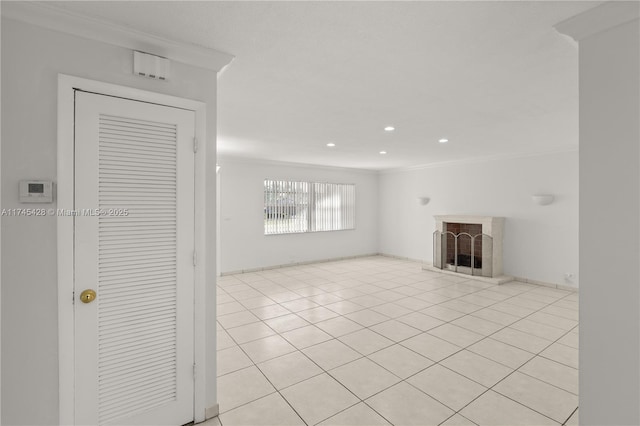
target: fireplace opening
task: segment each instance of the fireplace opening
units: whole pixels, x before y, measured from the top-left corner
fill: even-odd
[[[445,263],[450,270],[456,266],[478,269],[482,269],[482,224],[458,223],[454,223],[444,222],[444,233],[447,239],[446,244]]]

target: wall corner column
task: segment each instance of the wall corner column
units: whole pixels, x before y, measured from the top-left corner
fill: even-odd
[[[556,30],[577,40],[579,48],[579,129],[580,133],[579,172],[579,223],[580,322],[579,409],[580,425],[640,424],[640,19],[640,3],[633,1],[610,1],[556,25]]]

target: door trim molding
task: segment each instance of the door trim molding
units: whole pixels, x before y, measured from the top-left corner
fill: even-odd
[[[143,90],[61,74],[58,74],[57,185],[57,209],[74,210],[74,89],[154,103],[191,110],[195,112],[195,133],[197,140],[206,141],[206,103]],[[74,259],[73,244],[74,222],[72,216],[57,215],[58,319],[59,397],[59,424],[74,425],[74,313],[73,309],[74,271]],[[194,387],[194,422],[205,421],[206,360],[205,333],[205,263],[201,261],[195,266],[194,277],[194,362],[198,367],[195,372]],[[206,143],[200,143],[195,158],[195,245],[199,259],[206,259],[205,223],[206,217]]]

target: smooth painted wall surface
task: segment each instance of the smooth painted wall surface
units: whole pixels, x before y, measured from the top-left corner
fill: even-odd
[[[580,76],[580,271],[582,278],[580,294],[580,425],[640,425],[640,148],[640,20],[636,20],[579,40]],[[640,14],[636,3],[635,17]]]
[[[378,215],[377,184],[377,173],[368,171],[289,164],[281,164],[235,159],[219,158],[221,168],[218,177],[220,181],[220,241],[221,272],[225,273],[279,265],[377,253],[377,219]],[[356,185],[356,230],[280,235],[264,235],[264,179],[301,180],[316,182],[347,183]]]
[[[380,253],[422,260],[431,264],[433,257],[433,233],[435,229],[434,215],[453,214],[495,216],[505,217],[503,248],[504,274],[550,283],[578,286],[578,151],[444,166],[407,171],[385,172],[379,176]],[[556,200],[548,206],[535,205],[530,197],[534,194],[553,194]],[[430,202],[425,206],[418,204],[417,197],[430,197]],[[574,274],[573,283],[565,282],[564,273]]]
[[[207,340],[215,340],[215,203],[216,72],[172,62],[170,81],[162,82],[132,75],[132,51],[43,29],[3,18],[1,31],[2,91],[2,208],[10,209],[41,206],[19,204],[18,199],[18,180],[26,179],[56,180],[57,132],[57,80],[60,73],[207,102],[207,141],[210,193],[206,204],[211,210],[207,224],[209,243],[207,274],[207,305],[213,309],[206,313],[212,327],[207,330]],[[56,217],[3,217],[1,261],[2,300],[2,424],[58,425],[58,361]],[[207,407],[216,404],[215,373],[215,344],[207,344]],[[45,207],[56,208],[55,202]]]

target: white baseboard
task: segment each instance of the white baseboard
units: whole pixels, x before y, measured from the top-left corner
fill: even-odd
[[[429,264],[423,264],[422,269],[432,272],[441,273],[447,275],[462,277],[467,277],[470,279],[492,284],[498,285],[514,281],[514,277],[502,275],[503,276],[491,277],[475,276],[457,273],[457,272],[445,270],[435,267]]]
[[[205,419],[207,420],[215,417],[219,415],[219,404],[215,404],[214,406],[206,408],[205,411]]]
[[[387,257],[402,260],[412,261],[415,262],[424,263],[426,262],[422,259],[417,259],[406,257],[389,254],[383,253],[378,253],[379,256]]]
[[[552,283],[521,277],[514,277],[515,280],[526,283],[545,287],[574,292],[578,292],[579,288],[578,287],[561,284]]]
[[[220,276],[236,275],[237,274],[248,273],[271,270],[289,267],[308,265],[318,263],[324,263],[336,261],[355,259],[359,258],[375,256],[380,255],[377,253],[369,253],[371,254],[366,254],[342,257],[327,258],[323,259],[284,264],[253,268],[233,271],[222,272]]]

